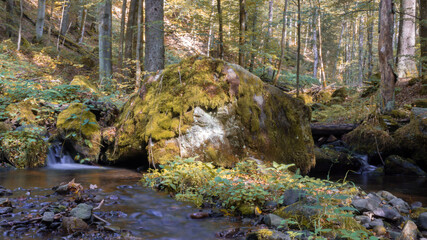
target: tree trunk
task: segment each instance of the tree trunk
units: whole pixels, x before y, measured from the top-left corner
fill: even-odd
[[[244,61],[244,49],[245,39],[246,19],[246,0],[239,0],[240,13],[239,16],[239,52],[238,61],[239,65],[243,67],[245,66]]]
[[[421,71],[423,75],[427,75],[427,1],[420,0],[420,14],[421,18],[420,25],[420,29],[419,33],[421,41],[421,61],[422,69]]]
[[[66,31],[68,30],[69,24],[69,13],[71,5],[71,1],[69,0],[64,0],[64,5],[62,17],[61,23],[60,30],[61,35],[65,35]]]
[[[358,81],[358,85],[362,85],[363,81],[364,72],[363,63],[363,52],[364,48],[363,44],[364,36],[363,32],[364,33],[363,29],[364,25],[364,20],[363,16],[361,16],[359,24],[359,72]]]
[[[137,20],[138,0],[131,0],[129,9],[127,26],[126,29],[125,41],[124,64],[125,65],[124,74],[126,77],[130,77],[134,71],[132,71],[132,66],[131,62],[133,58],[134,53],[133,51],[134,47],[133,44],[135,35],[136,37],[135,30],[136,22]]]
[[[251,57],[249,69],[250,72],[253,72],[254,67],[255,63],[255,59],[256,51],[255,49],[257,45],[256,42],[256,35],[257,33],[256,28],[258,16],[258,4],[256,4],[252,18],[252,24],[251,43]]]
[[[400,16],[399,37],[398,49],[397,58],[397,74],[399,78],[410,78],[418,76],[417,69],[415,59],[415,34],[416,28],[415,24],[416,6],[416,0],[401,0]]]
[[[82,44],[84,40],[85,27],[87,15],[88,10],[86,6],[83,6],[81,20],[80,28],[80,32],[78,42],[80,44]]]
[[[136,58],[135,56],[136,64],[136,88],[138,89],[141,85],[141,61],[140,63],[141,58],[140,53],[141,53],[142,31],[141,32],[142,27],[143,1],[141,0],[139,0],[138,6],[137,35]]]
[[[20,0],[20,14],[19,23],[18,38],[17,47],[17,51],[21,51],[20,50],[22,35],[22,27],[23,11],[23,0]]]
[[[326,75],[324,65],[322,47],[322,39],[321,22],[321,15],[319,11],[318,18],[319,38],[319,53],[321,69],[321,70],[322,88],[325,89],[327,85],[326,80]],[[318,7],[320,10],[320,3],[318,0]]]
[[[338,80],[338,76],[336,75],[337,69],[337,64],[339,60],[340,52],[341,54],[341,49],[342,41],[344,33],[346,26],[346,22],[344,21],[343,20],[342,24],[340,36],[335,59],[334,64],[332,76],[333,78],[334,76],[335,80]]]
[[[380,103],[381,113],[387,113],[394,109],[395,85],[396,80],[396,76],[392,68],[393,62],[393,24],[394,20],[393,5],[392,0],[381,0],[380,7],[380,29],[378,45],[379,53],[379,57],[381,77],[381,85],[380,90],[381,98]]]
[[[286,45],[285,41],[286,37],[286,33],[287,17],[287,8],[288,0],[285,0],[283,14],[283,23],[282,28],[281,47],[281,53],[278,65],[278,71],[274,79],[274,85],[276,85],[280,75],[282,64],[283,59]]]
[[[213,21],[215,10],[215,0],[212,0],[211,5],[211,13],[209,19],[209,32],[207,46],[207,50],[206,54],[209,58],[210,54],[211,46],[213,37],[213,33],[214,21]]]
[[[123,0],[121,11],[121,18],[120,33],[119,40],[118,59],[118,69],[120,73],[122,73],[123,63],[123,59],[124,53],[123,55],[124,43],[125,30],[126,20],[126,14],[127,4],[127,0]]]
[[[109,79],[111,79],[112,73],[112,0],[105,0],[100,3],[99,14],[99,76],[102,87],[105,83],[109,84]]]
[[[367,64],[368,68],[367,79],[370,79],[372,75],[373,69],[373,39],[374,25],[374,21],[372,20],[370,20],[371,23],[367,29],[368,33],[367,33],[368,55],[368,62]],[[372,16],[372,14],[368,14],[369,18],[373,17]]]
[[[38,0],[38,12],[36,26],[36,41],[39,42],[42,40],[44,24],[45,14],[46,0]]]
[[[219,23],[219,57],[220,59],[224,59],[224,49],[223,32],[223,19],[221,5],[221,0],[217,0],[218,19]]]
[[[7,13],[6,22],[6,34],[9,38],[13,36],[13,29],[15,26],[16,25],[14,13],[15,13],[14,0],[7,0],[6,3],[6,15]]]
[[[313,66],[313,77],[316,78],[317,78],[317,74],[318,68],[319,59],[317,45],[317,29],[316,25],[317,13],[317,8],[314,9],[313,19],[312,23],[313,25],[312,29],[313,29],[313,50],[314,61]]]
[[[298,15],[297,34],[297,71],[296,76],[297,92],[297,96],[299,96],[299,87],[300,69],[300,50],[301,46],[300,42],[301,28],[301,3],[300,1],[302,0],[298,0]]]
[[[163,7],[163,1],[155,0],[146,0],[146,28],[145,67],[148,72],[154,72],[159,70],[164,69],[165,54],[164,39],[164,25],[163,14],[164,16]]]
[[[268,26],[266,42],[266,52],[268,56],[267,71],[267,75],[268,79],[271,79],[273,77],[273,73],[271,52],[271,44],[272,32],[273,12],[273,4],[274,4],[273,0],[269,0],[269,4],[268,21]]]

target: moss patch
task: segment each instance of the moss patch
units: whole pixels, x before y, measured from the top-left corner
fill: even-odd
[[[7,114],[9,118],[13,122],[18,122],[22,124],[31,124],[35,123],[36,119],[36,117],[31,109],[35,108],[35,104],[30,100],[26,100],[15,104],[10,104],[6,109]]]
[[[394,148],[395,144],[394,140],[389,134],[389,133],[383,130],[379,127],[368,123],[364,123],[343,137],[344,142],[350,146],[356,151],[363,153],[369,154],[370,155],[374,154],[378,151],[382,152],[389,151]]]
[[[80,86],[82,89],[87,90],[92,93],[98,93],[98,91],[96,87],[89,81],[89,77],[80,75],[76,75],[70,83],[70,85],[73,85]]]
[[[42,137],[36,133],[28,131],[13,131],[4,133],[1,138],[1,143],[2,157],[16,168],[24,169],[25,168],[34,168],[41,167],[45,166],[45,161],[47,157],[48,148],[48,144],[44,141]]]
[[[63,111],[58,115],[57,122],[57,127],[60,134],[63,139],[71,142],[75,150],[84,157],[86,157],[93,161],[97,160],[100,152],[101,140],[101,132],[95,116],[92,112],[90,112],[88,107],[83,104],[79,103],[72,103],[67,109]]]

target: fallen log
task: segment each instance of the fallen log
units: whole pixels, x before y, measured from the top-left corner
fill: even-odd
[[[359,124],[311,124],[311,129],[313,137],[314,136],[328,136],[332,135],[336,137],[338,137],[350,132],[355,129],[358,125]]]

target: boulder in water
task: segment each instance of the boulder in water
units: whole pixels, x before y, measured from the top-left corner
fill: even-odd
[[[57,120],[57,127],[61,139],[67,141],[81,158],[81,159],[86,158],[92,161],[97,161],[100,153],[101,141],[101,132],[95,115],[91,112],[87,106],[81,103],[73,103],[66,109],[59,114]]]
[[[151,163],[164,164],[177,156],[186,157],[199,155],[201,160],[214,162],[218,166],[231,166],[241,159],[252,157],[270,162],[293,163],[305,173],[315,164],[313,150],[314,146],[309,124],[311,111],[302,101],[291,97],[277,88],[262,82],[259,78],[240,67],[223,61],[200,57],[191,57],[178,64],[169,66],[162,72],[149,78],[139,92],[126,103],[118,120],[115,145],[107,153],[107,158],[112,161],[134,159],[144,153],[148,155]]]
[[[413,108],[411,114],[411,119],[410,123],[399,129],[395,132],[394,137],[397,143],[397,146],[401,152],[407,155],[412,159],[425,171],[427,170],[427,108]]]
[[[396,155],[392,155],[392,156],[387,157],[385,163],[385,173],[388,174],[396,174],[413,175],[426,177],[427,173],[425,172],[419,167],[409,160],[407,160],[401,157]]]

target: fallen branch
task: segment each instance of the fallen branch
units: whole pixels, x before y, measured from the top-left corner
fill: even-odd
[[[111,225],[111,223],[103,219],[97,215],[95,214],[93,214],[93,217],[98,220],[105,223],[107,225]]]
[[[101,208],[104,203],[104,199],[102,199],[102,200],[97,207],[93,208],[93,210],[97,210]]]

